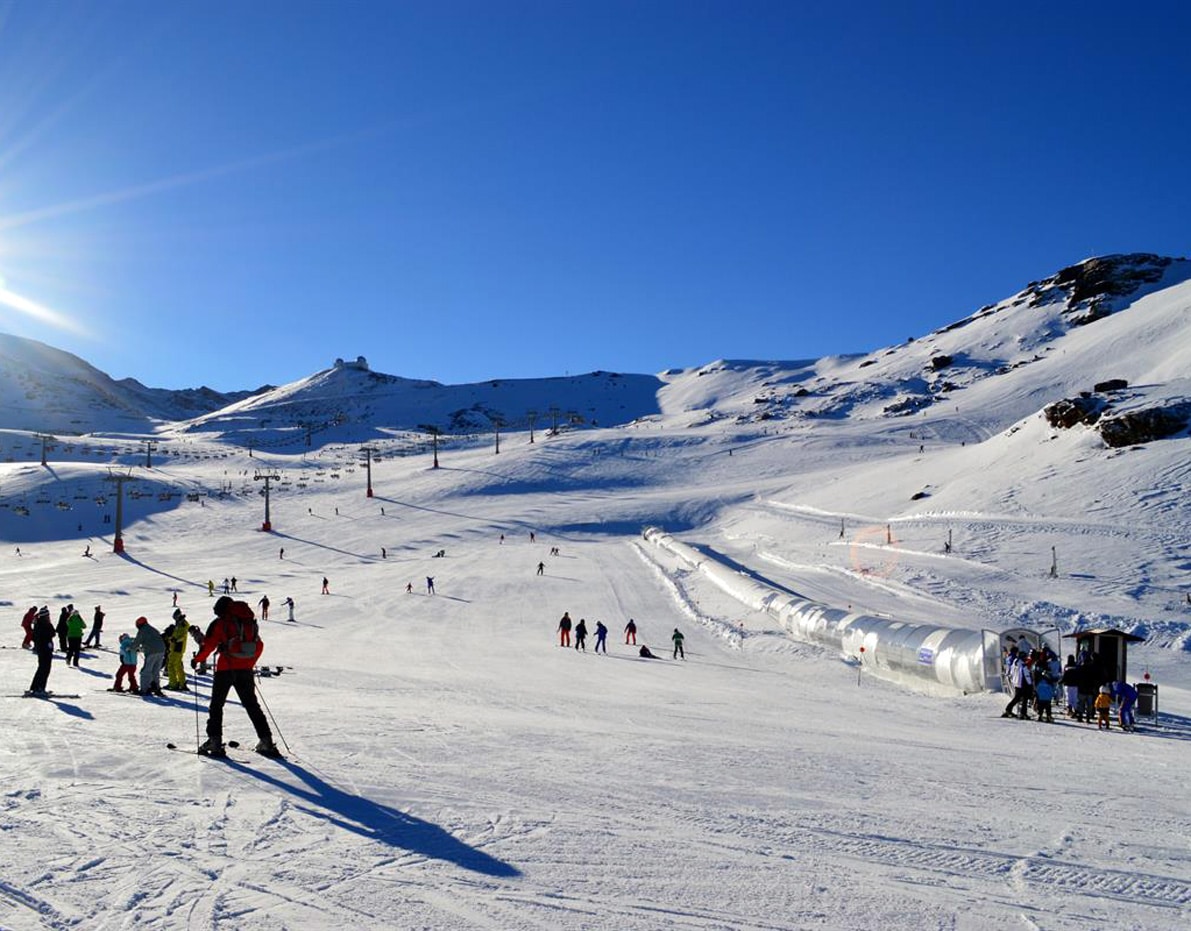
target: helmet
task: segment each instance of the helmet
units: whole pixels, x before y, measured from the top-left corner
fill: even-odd
[[[148,624],[148,619],[143,616],[136,618],[135,624],[138,628]]]
[[[213,606],[214,613],[218,616],[223,616],[230,608],[235,601],[228,596],[224,595],[217,599]]]

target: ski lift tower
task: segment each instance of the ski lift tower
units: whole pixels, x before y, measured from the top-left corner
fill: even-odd
[[[47,466],[47,452],[53,448],[52,444],[57,442],[56,437],[48,434],[38,433],[33,437],[41,442],[41,458],[40,462],[43,467]]]
[[[122,535],[123,523],[123,487],[126,481],[136,480],[129,474],[110,474],[103,480],[115,482],[116,486],[116,512],[114,533],[113,552],[119,554],[124,552],[124,544]]]
[[[360,452],[364,453],[366,458],[365,461],[367,481],[366,490],[366,497],[370,498],[374,497],[371,478],[371,464],[373,455],[375,451],[372,447],[365,446],[361,448]]]
[[[271,532],[272,529],[270,517],[270,492],[269,481],[280,481],[280,475],[276,473],[261,473],[259,472],[254,475],[254,481],[264,481],[265,512],[264,521],[260,529],[265,532]]]

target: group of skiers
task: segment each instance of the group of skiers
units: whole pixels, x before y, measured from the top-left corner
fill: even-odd
[[[574,633],[574,649],[586,652],[586,641],[588,633],[586,619],[582,618],[575,624],[567,611],[558,623],[559,647],[571,647],[571,634]],[[606,642],[608,629],[602,621],[597,621],[595,628],[595,641],[594,652],[607,653]],[[685,635],[675,626],[671,639],[673,646],[673,659],[685,658],[683,643]],[[624,627],[625,645],[636,645],[637,624],[631,617]],[[641,645],[638,654],[643,658],[656,658],[646,645]]]
[[[1037,715],[1037,720],[1053,724],[1053,705],[1057,700],[1065,703],[1067,716],[1081,723],[1097,723],[1100,729],[1110,729],[1111,708],[1115,699],[1118,706],[1118,724],[1123,731],[1135,730],[1135,707],[1138,696],[1137,689],[1125,681],[1115,681],[1104,671],[1097,655],[1083,649],[1078,655],[1068,655],[1065,665],[1061,665],[1058,656],[1047,646],[1032,648],[1022,640],[1023,647],[1011,646],[1004,657],[1005,678],[1012,691],[1012,696],[1001,717],[1017,717],[1027,721],[1032,706]]]
[[[50,638],[51,647],[55,637],[60,649],[66,656],[67,663],[78,667],[81,649],[92,645],[99,646],[105,614],[99,605],[95,606],[93,618],[90,632],[84,643],[83,632],[88,628],[82,617],[73,604],[68,604],[61,609],[56,625],[51,625],[54,636]],[[33,648],[35,640],[34,631],[39,613],[38,606],[32,605],[22,618],[22,626],[24,633],[22,648]],[[42,610],[49,616],[48,606],[44,606]]]
[[[183,658],[191,636],[199,648],[189,661],[192,668],[204,668],[208,657],[217,653],[208,710],[207,739],[197,751],[210,756],[226,756],[222,735],[223,706],[233,688],[258,734],[257,752],[267,756],[280,757],[268,722],[256,696],[255,667],[263,648],[254,613],[248,604],[224,595],[214,603],[215,618],[205,632],[190,623],[180,608],[173,609],[173,623],[160,632],[144,615],[135,619],[136,636],[124,632],[118,637],[120,664],[110,691],[164,697],[160,680],[163,664],[169,681],[164,689],[189,692]],[[25,634],[24,647],[33,649],[39,661],[27,697],[46,697],[55,644],[61,646],[68,663],[77,666],[85,625],[73,605],[65,606],[58,627],[51,620],[49,606],[32,606],[21,621]],[[92,635],[98,648],[104,613],[97,605]],[[139,684],[137,677],[138,655],[142,656]],[[64,642],[59,643],[59,627],[63,632]]]
[[[164,632],[158,631],[144,616],[137,618],[135,636],[123,632],[118,638],[120,663],[112,691],[161,696],[160,674],[164,665],[168,679],[167,690],[189,691],[183,664],[183,657],[191,633],[201,638],[201,631],[190,626],[180,609],[174,609],[173,622]],[[38,657],[38,666],[27,694],[38,697],[46,695],[55,644],[63,654],[67,665],[79,668],[82,649],[92,647],[104,649],[101,642],[105,613],[100,605],[95,607],[90,634],[83,640],[86,624],[72,603],[62,608],[56,625],[52,623],[49,606],[31,606],[22,619],[24,634],[23,647],[32,649]],[[138,653],[144,656],[139,686],[136,673]],[[126,676],[130,687],[123,687]]]

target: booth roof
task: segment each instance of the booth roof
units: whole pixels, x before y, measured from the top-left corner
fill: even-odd
[[[1097,629],[1086,629],[1067,634],[1062,635],[1063,639],[1079,639],[1094,635],[1102,636],[1107,635],[1117,636],[1122,638],[1129,642],[1144,642],[1146,638],[1114,628],[1099,628]]]

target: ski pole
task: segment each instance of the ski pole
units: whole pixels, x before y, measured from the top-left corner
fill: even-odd
[[[196,737],[196,749],[201,746],[199,705],[198,686],[196,679],[192,676],[191,680],[193,685]]]
[[[259,685],[259,678],[255,680],[256,684],[256,690],[261,702],[267,713],[274,731],[281,740],[286,749],[292,756],[292,752],[279,727],[266,701],[262,690]]]

